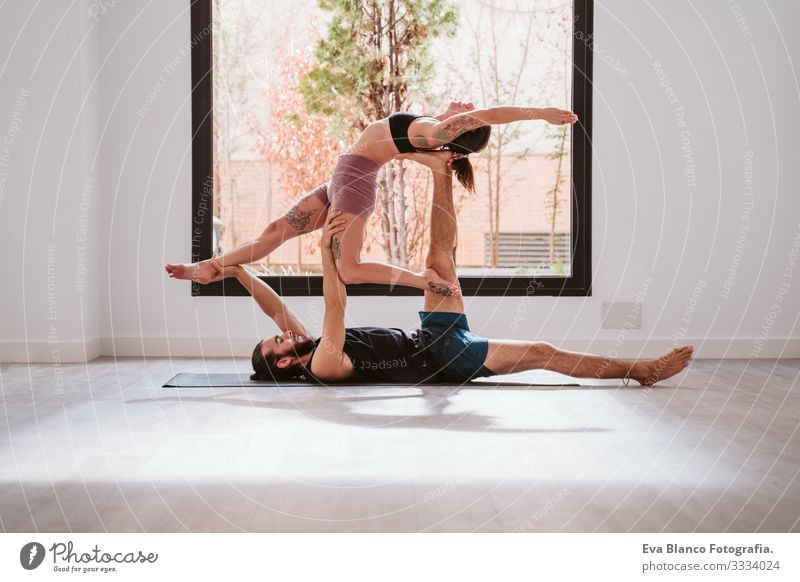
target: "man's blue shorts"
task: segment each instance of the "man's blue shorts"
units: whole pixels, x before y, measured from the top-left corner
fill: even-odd
[[[495,374],[483,365],[488,353],[488,339],[472,334],[465,314],[452,312],[432,312],[420,311],[421,328],[425,335],[425,344],[433,367],[437,374],[437,380],[445,382],[465,382],[477,377],[491,376]]]

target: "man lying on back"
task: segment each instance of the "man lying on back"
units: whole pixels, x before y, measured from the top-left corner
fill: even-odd
[[[329,213],[322,239],[323,289],[325,312],[321,337],[316,339],[268,285],[243,267],[225,267],[224,276],[234,276],[245,287],[265,313],[275,321],[281,333],[258,342],[252,354],[253,380],[288,381],[420,384],[438,382],[463,383],[475,378],[535,369],[545,369],[580,378],[631,378],[643,385],[650,385],[679,373],[689,364],[693,350],[692,346],[677,347],[656,360],[622,360],[562,350],[546,342],[483,338],[470,332],[461,294],[446,297],[425,291],[423,311],[419,312],[421,327],[410,333],[395,328],[373,327],[345,328],[346,289],[338,276],[335,262],[344,222],[337,213]],[[449,151],[402,156],[428,166],[434,174],[430,245],[425,264],[449,282],[457,282],[454,254],[457,232],[452,196],[452,174]]]

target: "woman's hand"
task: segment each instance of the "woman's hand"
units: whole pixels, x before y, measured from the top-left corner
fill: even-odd
[[[343,211],[329,211],[323,230],[320,245],[323,250],[331,250],[335,258],[338,258],[338,246],[339,240],[333,236],[345,229],[346,219],[342,218]]]
[[[540,109],[540,118],[554,125],[574,124],[578,120],[577,116],[571,111],[551,107],[551,108]]]

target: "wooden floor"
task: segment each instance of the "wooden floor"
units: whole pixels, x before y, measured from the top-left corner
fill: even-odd
[[[608,387],[418,387],[162,389],[161,384],[178,371],[244,371],[245,361],[103,359],[84,365],[31,365],[0,365],[0,529],[4,531],[88,532],[259,531],[579,531],[688,531],[777,532],[800,531],[800,401],[798,391],[799,360],[700,360],[683,374],[652,389]]]

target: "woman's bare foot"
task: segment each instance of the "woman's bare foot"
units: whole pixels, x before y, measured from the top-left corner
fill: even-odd
[[[673,376],[685,369],[690,362],[693,352],[693,346],[684,346],[679,348],[675,348],[659,358],[635,363],[632,367],[630,377],[634,379],[644,386],[649,386]]]
[[[165,265],[165,269],[171,278],[194,281],[198,283],[205,284],[218,280],[222,274],[221,269],[213,259],[208,259],[197,263],[179,264],[169,264]]]
[[[461,292],[460,286],[456,283],[454,284],[449,282],[441,277],[432,269],[426,269],[423,274],[427,282],[427,291],[446,297],[455,296],[459,296]]]

